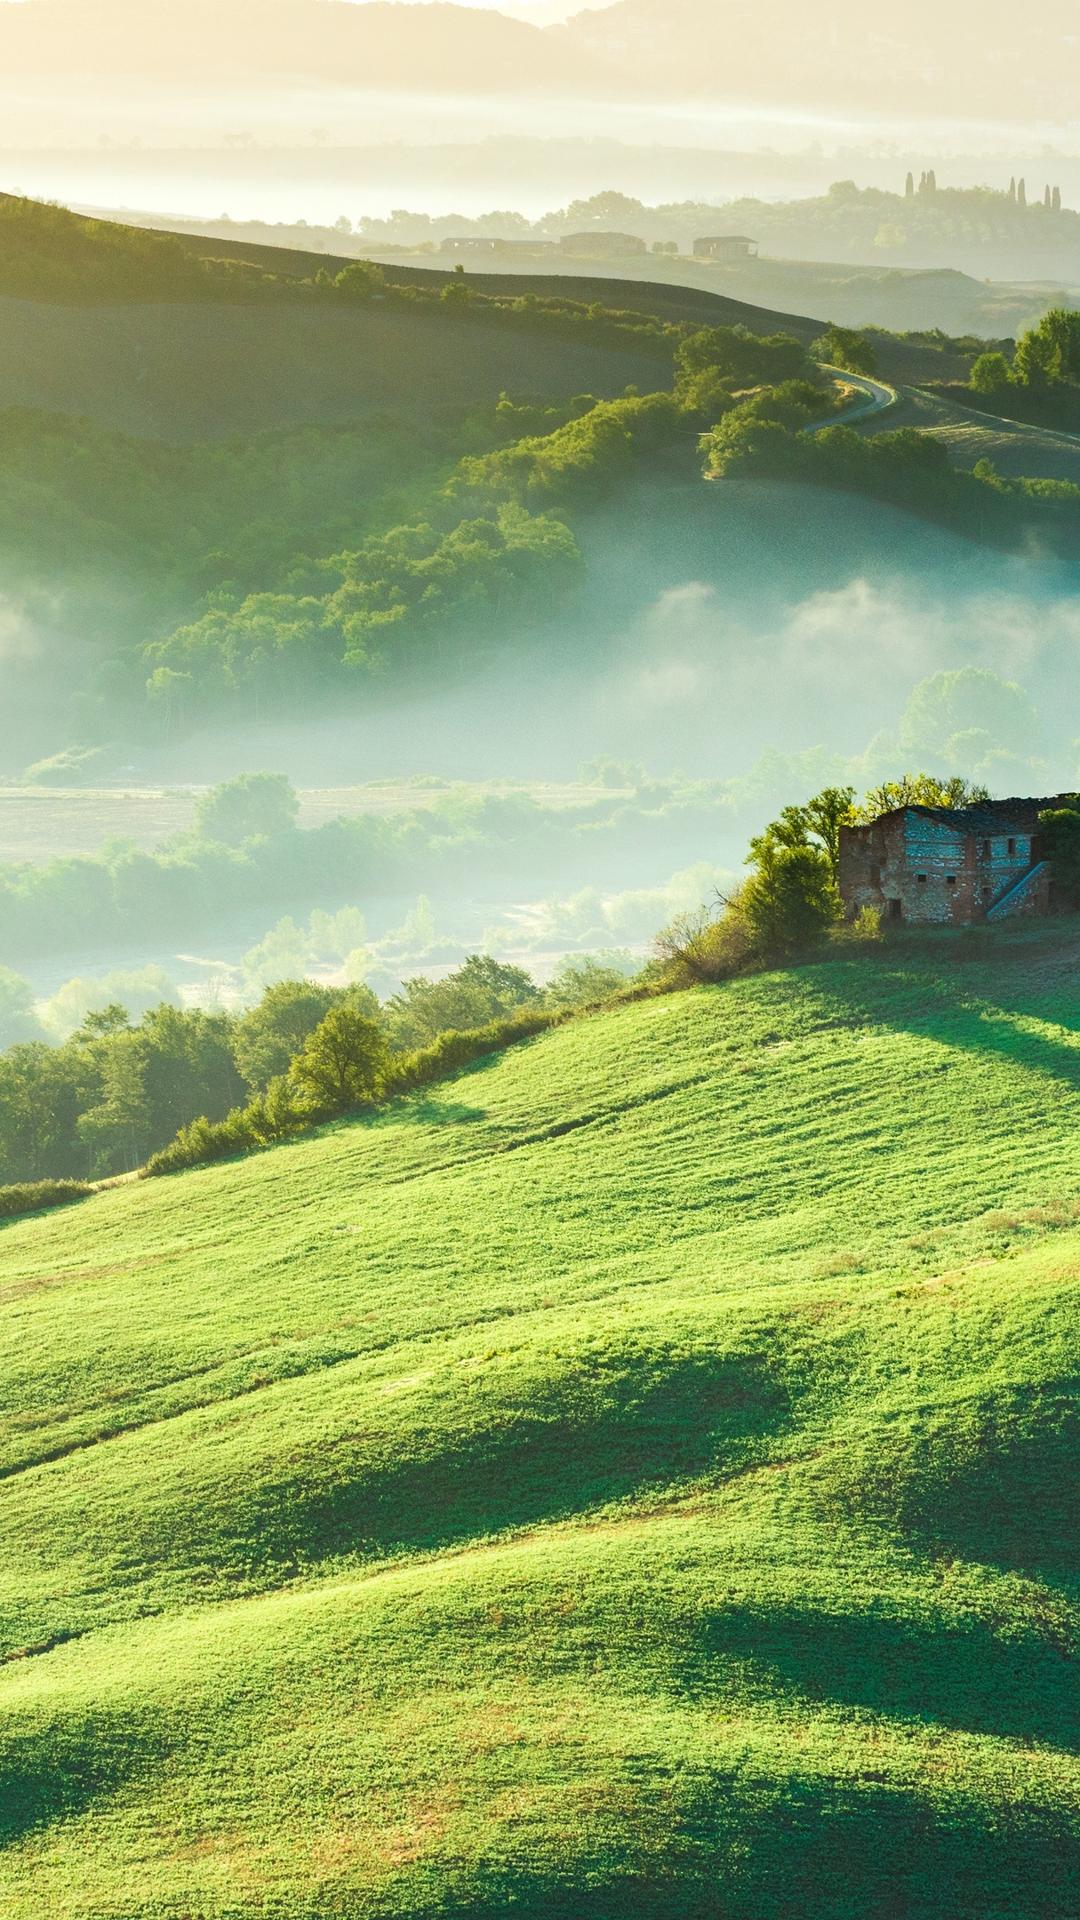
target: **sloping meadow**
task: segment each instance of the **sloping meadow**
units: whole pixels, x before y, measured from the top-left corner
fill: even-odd
[[[584,1018],[356,1124],[229,1166],[124,1188],[1,1233],[0,1883],[5,1914],[103,1920],[391,1915],[859,1920],[1062,1919],[1079,1907],[1076,1286],[1080,1231],[1080,1041],[1074,1006],[1075,935],[1068,927],[884,949]]]

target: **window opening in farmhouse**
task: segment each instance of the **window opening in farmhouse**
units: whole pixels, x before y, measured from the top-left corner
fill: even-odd
[[[946,875],[946,885],[953,887],[957,884],[957,877],[954,875]]]
[[[928,877],[926,873],[919,873],[916,877],[918,884],[923,885],[927,883]]]
[[[1007,842],[1007,849],[1008,857],[1013,858],[1016,852],[1016,840],[1010,837]]]
[[[982,843],[982,853],[984,858],[988,859],[992,857],[992,847],[990,839],[984,839]]]

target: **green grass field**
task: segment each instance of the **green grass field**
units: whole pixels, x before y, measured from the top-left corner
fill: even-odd
[[[377,1116],[230,1167],[125,1187],[0,1233],[0,1602],[0,1907],[7,1920],[413,1920],[1068,1920],[1080,1910],[1076,1277],[1080,1258],[1080,936],[1066,925],[833,954],[825,963],[581,1019]]]
[[[0,298],[0,408],[30,408],[92,419],[128,434],[178,441],[228,439],[309,423],[355,423],[390,409],[425,423],[436,414],[496,403],[502,390],[558,399],[582,391],[610,398],[632,383],[649,392],[664,383],[665,367],[653,356],[627,348],[496,329],[466,314],[448,318],[441,309],[413,313],[390,309],[164,303],[84,306]]]

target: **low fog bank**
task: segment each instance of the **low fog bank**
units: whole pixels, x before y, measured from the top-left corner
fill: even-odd
[[[67,998],[124,996],[101,982],[120,971],[124,993],[146,990],[206,1004],[235,1004],[282,968],[340,982],[349,966],[387,993],[411,972],[438,973],[481,948],[545,976],[564,954],[615,950],[639,958],[670,913],[709,897],[740,870],[749,837],[783,806],[835,781],[865,788],[908,769],[963,773],[999,793],[1064,791],[1080,780],[1080,722],[1074,693],[1080,649],[1080,572],[1039,553],[1001,556],[863,500],[791,488],[734,483],[630,489],[582,525],[587,581],[576,603],[543,627],[503,632],[481,670],[441,679],[421,694],[358,694],[356,707],[304,725],[267,720],[104,753],[94,787],[66,794],[54,768],[26,792],[24,770],[0,795],[5,873],[20,859],[42,875],[52,855],[97,855],[84,880],[51,881],[57,906],[32,910],[20,936],[0,925],[0,958],[47,1000],[77,977],[92,983]],[[220,864],[204,878],[187,845],[198,789],[262,770],[285,774],[301,791],[300,834],[246,901]],[[33,620],[9,607],[0,628],[10,690],[18,667],[41,657],[55,687],[64,670],[55,634],[36,638]],[[350,815],[339,866],[332,848],[312,881],[306,850],[323,822]],[[349,952],[328,949],[311,916],[351,913]],[[5,746],[11,775],[25,768],[25,733],[8,705]],[[96,902],[112,892],[120,903],[95,921]]]
[[[742,775],[767,752],[859,754],[874,736],[894,726],[915,683],[938,669],[975,665],[1021,683],[1042,714],[1042,751],[1066,756],[1080,727],[1073,691],[1080,654],[1080,570],[1034,551],[1018,558],[989,552],[902,514],[852,497],[727,481],[722,504],[715,489],[701,486],[627,494],[582,529],[588,581],[579,601],[544,628],[507,633],[481,672],[422,694],[381,699],[302,726],[270,720],[183,738],[153,750],[124,750],[125,771],[141,780],[204,784],[267,766],[286,771],[299,787],[429,775],[465,781],[573,779],[582,763],[600,756],[630,757],[661,777],[677,767],[701,779]]]
[[[644,141],[584,128],[564,135],[525,131],[517,113],[513,131],[494,130],[485,140],[449,130],[449,138],[401,138],[399,115],[383,140],[357,145],[347,136],[329,143],[305,131],[301,141],[263,141],[240,124],[228,143],[157,145],[139,135],[80,146],[60,138],[53,144],[0,145],[3,187],[90,210],[208,221],[220,219],[329,227],[339,220],[388,219],[398,208],[421,208],[435,218],[455,213],[472,219],[499,207],[536,220],[558,205],[612,190],[653,203],[696,201],[717,206],[747,197],[775,203],[822,195],[836,180],[855,179],[860,185],[895,192],[907,173],[934,164],[956,188],[977,187],[1021,174],[1039,183],[1050,173],[1071,205],[1080,205],[1080,151],[1073,142],[1050,143],[1003,130],[998,142],[979,141],[971,151],[956,151],[945,130],[932,127],[904,128],[896,139],[859,138],[859,129],[809,143],[802,128],[793,148],[784,127],[723,125],[722,138],[693,143],[693,127],[647,129]],[[349,105],[364,118],[365,101]]]

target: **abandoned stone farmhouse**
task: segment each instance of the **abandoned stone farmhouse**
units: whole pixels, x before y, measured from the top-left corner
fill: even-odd
[[[1060,797],[986,801],[954,809],[917,805],[902,806],[865,825],[840,829],[839,884],[846,914],[851,918],[864,907],[877,908],[885,919],[917,925],[968,925],[1054,911],[1053,880],[1039,844],[1039,814],[1064,803]]]

